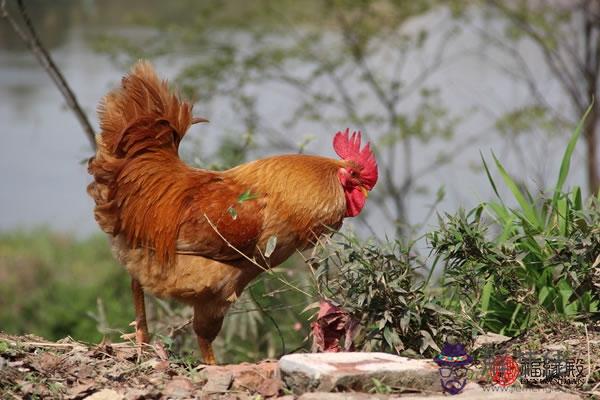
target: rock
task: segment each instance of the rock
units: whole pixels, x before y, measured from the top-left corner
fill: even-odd
[[[122,400],[123,396],[111,389],[103,389],[89,396],[85,397],[85,400]]]
[[[206,383],[202,390],[206,394],[219,393],[223,393],[227,392],[230,387],[233,380],[233,376],[231,372],[223,371],[213,371],[207,370],[206,379]]]
[[[277,394],[282,386],[281,382],[277,375],[278,370],[275,362],[266,361],[258,364],[254,364],[244,363],[236,365],[218,366],[206,366],[197,374],[192,376],[192,380],[197,383],[205,383],[203,393],[223,393],[229,390],[236,392],[248,392],[266,397],[272,396]]]
[[[363,393],[353,392],[339,393],[317,392],[311,393],[306,393],[300,396],[297,400],[382,400],[391,399],[390,395],[384,395]],[[424,400],[429,398],[420,398]],[[399,397],[395,397],[399,399]]]
[[[171,381],[167,383],[162,393],[169,398],[189,398],[194,390],[194,386],[192,382],[188,379],[184,377],[180,376],[175,376]]]
[[[475,340],[473,346],[473,350],[476,350],[485,345],[502,343],[506,341],[511,339],[510,337],[494,333],[489,332],[485,334],[478,336]]]
[[[427,400],[448,400],[451,396],[461,400],[517,400],[581,400],[579,396],[559,391],[558,390],[549,392],[542,389],[535,391],[528,391],[532,389],[522,389],[519,387],[510,387],[506,388],[498,387],[492,387],[484,388],[472,382],[467,384],[463,392],[456,396],[437,395],[424,397]],[[423,396],[413,395],[411,396],[403,396],[398,400],[424,400]]]
[[[373,378],[391,387],[441,392],[440,379],[437,365],[433,361],[412,359],[383,353],[342,353],[293,354],[282,357],[279,363],[280,372],[282,379],[295,394],[300,394],[313,391],[325,391],[342,390],[367,391],[373,387]]]
[[[579,396],[558,391],[547,392],[542,389],[538,391],[519,391],[518,389],[505,391],[500,390],[496,391],[490,389],[486,390],[475,383],[468,383],[463,392],[455,396],[450,396],[442,394],[427,395],[419,394],[410,395],[402,394],[403,395],[395,394],[390,395],[359,393],[325,393],[321,392],[307,393],[300,396],[297,400],[402,400],[448,400],[452,398],[463,400],[513,400],[578,400],[582,398]]]
[[[248,391],[252,393],[257,393],[265,397],[270,397],[276,395],[282,387],[281,380],[272,378],[275,374],[272,372],[261,370],[257,368],[248,368],[243,370],[235,369],[233,370],[234,378],[232,386],[232,390],[237,390]]]
[[[264,397],[272,397],[277,395],[282,388],[282,382],[278,379],[270,378],[263,380],[256,390],[257,393]]]

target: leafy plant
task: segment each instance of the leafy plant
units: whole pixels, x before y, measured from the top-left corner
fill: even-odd
[[[463,211],[441,218],[439,229],[427,235],[434,253],[446,261],[444,284],[448,286],[455,304],[466,304],[479,320],[484,329],[511,335],[518,334],[541,321],[550,313],[570,318],[582,318],[598,312],[600,301],[600,277],[597,266],[600,262],[600,220],[599,197],[592,197],[584,204],[579,186],[563,193],[563,187],[569,171],[571,158],[585,119],[586,113],[574,132],[565,151],[556,185],[550,196],[541,195],[537,198],[518,186],[497,158],[493,157],[502,179],[518,204],[517,208],[510,207],[503,201],[485,159],[484,166],[491,185],[499,200],[482,203],[467,213]]]
[[[342,240],[337,247],[329,248],[331,253],[313,257],[311,261],[319,291],[323,297],[331,299],[350,312],[359,320],[360,327],[354,342],[357,350],[421,354],[430,356],[435,352],[439,352],[439,345],[443,343],[447,336],[453,336],[468,340],[470,328],[466,321],[453,312],[446,310],[427,290],[429,277],[423,281],[416,271],[424,266],[423,261],[413,253],[411,247],[405,247],[398,241],[381,245],[373,242],[362,243],[354,238],[343,236]]]

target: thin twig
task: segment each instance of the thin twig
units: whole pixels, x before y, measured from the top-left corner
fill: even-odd
[[[591,375],[591,361],[590,344],[587,326],[587,324],[583,324],[584,328],[587,346],[587,353],[588,371],[585,382],[584,386],[587,386],[588,383]]]
[[[171,338],[173,338],[175,334],[181,331],[193,322],[193,320],[194,319],[190,318],[183,323],[175,327],[171,328],[170,327],[170,331],[168,335]]]
[[[298,287],[275,275],[272,270],[261,265],[255,260],[247,255],[243,252],[230,243],[218,230],[214,223],[209,219],[208,215],[204,214],[205,218],[211,227],[217,234],[230,248],[234,250],[238,253],[245,259],[254,265],[266,272],[276,277],[276,279],[293,289],[297,290],[299,292],[304,294],[309,297],[312,297],[312,295],[299,288]]]
[[[82,344],[77,342],[72,344],[62,343],[39,342],[20,342],[8,340],[6,342],[13,346],[26,346],[37,347],[60,348],[65,348],[86,347]]]
[[[66,81],[63,75],[40,40],[36,32],[32,22],[26,9],[23,0],[17,0],[19,13],[26,25],[24,30],[9,13],[6,4],[6,0],[2,0],[0,4],[0,17],[7,19],[15,32],[27,46],[34,55],[42,67],[48,74],[55,84],[65,99],[68,106],[74,113],[83,129],[85,134],[89,141],[92,149],[96,150],[95,134],[94,130],[78,101],[74,93]]]
[[[282,348],[279,358],[286,354],[285,339],[277,323],[273,317],[268,313],[258,301],[255,297],[254,293],[250,287],[248,291],[252,300],[258,308],[262,314],[268,318],[274,326],[279,336],[281,343]]]

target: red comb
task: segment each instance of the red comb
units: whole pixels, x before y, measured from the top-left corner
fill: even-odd
[[[335,152],[343,159],[349,159],[359,154],[360,153],[361,135],[360,131],[356,132],[355,130],[350,138],[349,132],[349,128],[347,128],[344,133],[338,131],[334,137],[333,145]]]
[[[343,133],[341,131],[336,133],[333,140],[333,146],[336,153],[344,160],[352,160],[360,164],[363,168],[361,175],[369,187],[369,189],[373,187],[377,181],[378,173],[377,164],[372,151],[370,148],[370,143],[367,143],[362,150],[360,149],[361,143],[361,131],[354,131],[350,137],[350,131],[348,127]]]

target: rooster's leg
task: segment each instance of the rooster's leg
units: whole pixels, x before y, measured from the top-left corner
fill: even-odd
[[[203,360],[205,364],[213,365],[216,364],[216,359],[212,347],[212,342],[218,333],[221,327],[223,319],[223,316],[218,317],[210,316],[210,307],[207,307],[207,304],[196,304],[194,307],[194,311],[193,328],[196,334],[199,347]]]
[[[137,279],[133,278],[132,279],[131,285],[135,311],[136,320],[135,318],[136,344],[141,348],[144,343],[149,343],[149,336],[146,318],[144,293],[140,283]]]
[[[212,344],[207,339],[200,337],[202,336],[197,336],[198,343],[203,360],[205,364],[212,365],[216,364],[216,361],[212,347]]]

